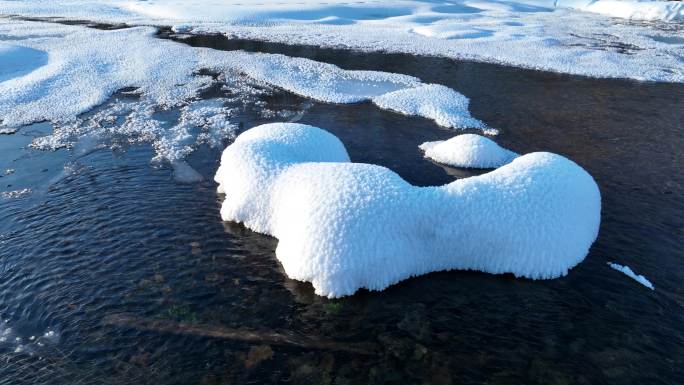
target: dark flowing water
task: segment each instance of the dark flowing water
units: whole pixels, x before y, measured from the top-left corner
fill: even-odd
[[[35,124],[0,139],[0,170],[15,169],[0,179],[2,191],[32,188],[26,197],[0,200],[0,334],[11,337],[0,343],[0,384],[248,384],[252,383],[345,384],[684,384],[684,201],[683,197],[684,85],[592,79],[444,59],[227,40],[217,36],[183,38],[188,45],[282,53],[333,63],[347,69],[371,69],[408,74],[452,87],[470,97],[472,115],[501,130],[497,143],[521,153],[543,150],[566,155],[587,169],[599,183],[603,200],[601,234],[585,261],[560,280],[533,281],[473,272],[440,272],[408,280],[380,292],[364,292],[334,301],[315,296],[311,285],[287,279],[274,256],[276,240],[219,220],[220,199],[211,178],[218,165],[219,151],[201,147],[187,161],[207,179],[199,184],[175,184],[169,167],[150,167],[151,147],[143,145],[81,153],[74,151],[40,152],[26,148],[32,138],[51,132],[49,123]],[[300,121],[324,128],[341,137],[354,161],[385,165],[415,185],[439,185],[471,172],[444,169],[423,159],[417,147],[423,141],[449,138],[456,133],[439,128],[430,121],[380,110],[371,104],[339,105],[312,103]],[[653,292],[606,266],[608,260],[628,265],[654,282]],[[298,108],[311,102],[279,91],[265,100],[269,106]],[[269,121],[246,109],[238,118],[244,128]]]

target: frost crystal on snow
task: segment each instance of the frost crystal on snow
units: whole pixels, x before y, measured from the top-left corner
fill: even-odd
[[[242,133],[223,153],[215,179],[219,183],[218,191],[226,194],[220,213],[223,220],[241,222],[252,230],[279,238],[276,255],[288,276],[294,279],[311,282],[319,295],[337,297],[352,294],[359,289],[381,290],[401,280],[434,271],[456,269],[477,270],[494,274],[507,273],[533,279],[548,279],[565,275],[568,270],[583,260],[597,235],[600,221],[600,194],[594,179],[578,165],[561,156],[549,153],[534,153],[521,156],[504,166],[487,174],[458,180],[440,187],[414,187],[386,167],[350,162],[344,145],[334,135],[315,127],[291,123],[279,123],[259,126]]]

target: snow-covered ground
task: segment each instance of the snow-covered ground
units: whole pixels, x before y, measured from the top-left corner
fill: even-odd
[[[321,129],[301,124],[276,123],[255,127],[241,134],[224,152],[215,179],[219,184],[218,191],[226,194],[221,210],[223,220],[241,222],[250,229],[275,236],[279,242],[275,253],[290,278],[312,282],[317,294],[332,297],[349,295],[362,288],[379,291],[400,280],[434,271],[456,269],[477,270],[494,274],[507,273],[534,279],[547,279],[562,276],[584,259],[598,233],[601,205],[600,194],[594,179],[579,166],[562,156],[542,152],[523,155],[504,166],[487,174],[458,180],[440,187],[414,187],[386,167],[350,162],[345,147],[335,136]]]
[[[240,1],[222,2],[174,0],[162,1],[108,0],[41,0],[11,1],[0,1],[0,14],[61,17],[136,24],[168,24],[176,26],[176,30],[224,33],[233,36],[283,42],[434,55],[494,62],[530,68],[600,77],[617,77],[656,81],[684,82],[684,40],[678,27],[660,28],[656,25],[635,24],[601,15],[573,10],[582,9],[614,16],[663,21],[682,21],[682,2],[618,0],[519,0],[515,1],[479,0],[430,1],[426,0],[380,1],[301,1],[285,0],[252,2]]]

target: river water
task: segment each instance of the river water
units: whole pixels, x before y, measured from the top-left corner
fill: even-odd
[[[43,152],[27,147],[33,138],[51,133],[50,123],[37,123],[0,138],[0,188],[16,193],[0,201],[0,384],[412,384],[684,384],[684,193],[684,126],[684,85],[593,79],[440,58],[316,48],[229,39],[219,36],[176,36],[164,29],[160,36],[196,46],[286,54],[332,63],[346,69],[369,69],[408,74],[451,87],[471,98],[471,114],[501,131],[495,141],[517,152],[552,151],[569,157],[589,171],[600,186],[603,204],[601,232],[587,259],[563,278],[543,282],[464,271],[434,273],[404,281],[381,292],[363,292],[333,301],[314,295],[311,285],[287,279],[273,254],[277,240],[219,220],[220,197],[212,180],[221,151],[201,146],[186,161],[206,179],[194,184],[176,183],[170,166],[149,164],[154,150],[147,144]],[[385,165],[415,185],[439,185],[474,172],[443,168],[424,159],[417,146],[424,141],[450,138],[455,132],[440,128],[430,121],[381,110],[370,103],[339,105],[316,103],[276,89],[262,100],[267,108],[303,111],[298,121],[328,129],[345,143],[353,161]],[[606,266],[609,261],[625,264],[648,277],[657,289],[653,292]],[[243,129],[279,119],[265,117],[253,108],[244,108],[236,119]],[[204,97],[223,96],[219,90]],[[132,98],[118,93],[113,99]]]

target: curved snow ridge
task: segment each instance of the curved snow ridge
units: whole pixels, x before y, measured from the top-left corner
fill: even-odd
[[[219,183],[218,191],[227,195],[221,209],[222,220],[240,222],[255,231],[279,238],[276,255],[290,278],[312,282],[317,294],[329,297],[351,295],[359,289],[380,290],[407,278],[435,271],[456,269],[475,270],[496,274],[507,273],[533,279],[548,279],[562,276],[584,259],[598,232],[600,220],[600,193],[594,179],[578,165],[561,156],[549,153],[527,154],[500,168],[484,175],[463,179],[438,187],[417,187],[411,185],[389,169],[371,164],[351,163],[343,144],[333,135],[316,127],[291,123],[277,123],[255,127],[241,134],[223,153],[215,179]]]
[[[474,134],[463,134],[444,141],[439,141],[425,142],[418,147],[425,152],[425,157],[439,163],[455,167],[472,168],[496,168],[509,163],[520,155],[516,153],[501,147],[495,142],[485,137]]]

